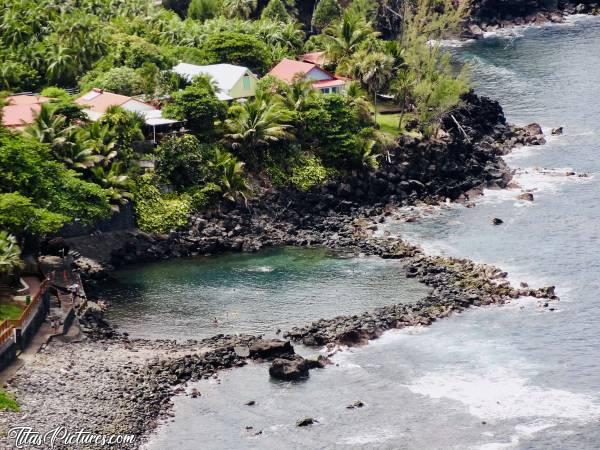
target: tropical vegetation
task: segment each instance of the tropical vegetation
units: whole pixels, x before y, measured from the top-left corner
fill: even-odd
[[[459,102],[468,85],[466,70],[456,68],[439,42],[447,34],[456,31],[468,10],[468,3],[449,0],[416,0],[402,3],[393,27],[381,28],[381,5],[373,0],[319,0],[308,20],[298,11],[305,6],[292,0],[165,0],[161,6],[147,0],[0,0],[0,89],[9,93],[40,92],[51,100],[43,104],[33,123],[20,132],[0,128],[0,228],[20,240],[23,236],[52,234],[69,222],[93,223],[133,201],[139,227],[161,233],[186,225],[190,212],[217,207],[223,202],[246,202],[265,183],[308,190],[341,174],[376,169],[390,149],[390,140],[404,132],[430,139],[437,136],[441,115]],[[93,87],[124,95],[135,96],[162,108],[164,116],[184,121],[187,134],[172,135],[155,148],[144,147],[143,118],[114,106],[94,123],[74,101],[73,90],[87,91]],[[231,63],[245,66],[261,77],[255,97],[241,103],[219,101],[216,81],[201,76],[189,82],[169,71],[177,61],[199,64]],[[324,51],[325,69],[356,81],[348,82],[345,92],[324,94],[313,89],[309,80],[299,78],[289,85],[264,74],[282,58],[294,58],[307,51]],[[382,93],[393,103],[395,114],[381,119],[377,104]],[[155,170],[143,169],[139,161],[153,161]]]

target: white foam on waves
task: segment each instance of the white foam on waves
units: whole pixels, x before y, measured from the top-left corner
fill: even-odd
[[[584,422],[597,420],[600,416],[600,407],[591,396],[564,390],[533,385],[513,370],[501,367],[490,367],[483,373],[468,372],[448,369],[429,373],[417,379],[407,386],[410,391],[435,399],[445,398],[462,403],[467,407],[471,415],[488,420],[506,420],[524,418],[553,418],[574,420]]]

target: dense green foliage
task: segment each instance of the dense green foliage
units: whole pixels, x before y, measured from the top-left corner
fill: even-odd
[[[220,7],[220,0],[192,0],[188,8],[187,12],[187,16],[192,19],[200,21],[203,21],[214,18],[218,14]]]
[[[182,190],[196,186],[205,184],[211,180],[210,162],[214,156],[214,147],[210,144],[202,144],[193,136],[188,135],[180,137],[172,137],[164,141],[159,148],[157,153],[156,174],[175,186],[177,189]]]
[[[269,0],[268,4],[263,10],[261,14],[261,18],[265,19],[269,19],[273,21],[287,22],[292,19],[284,4],[281,0]]]
[[[293,167],[290,182],[300,190],[305,192],[314,186],[319,185],[326,181],[331,174],[332,176],[332,171],[327,169],[322,163],[318,157],[312,156],[300,158],[299,163]]]
[[[337,1],[338,0],[319,0],[312,18],[312,26],[318,31],[322,30],[331,24],[334,20],[338,18],[341,12],[341,9]]]
[[[166,117],[171,117],[175,119],[186,120],[187,126],[196,132],[211,132],[215,127],[215,121],[219,119],[223,119],[226,109],[225,104],[217,99],[214,88],[205,78],[200,77],[189,86],[184,89],[174,93],[171,101],[163,108],[163,112]]]
[[[136,196],[135,208],[138,226],[144,231],[151,232],[165,233],[171,230],[179,228],[186,224],[191,208],[190,199],[186,196],[169,195],[161,193],[153,181],[145,177],[141,177],[138,181]]]
[[[64,223],[77,219],[83,222],[90,222],[108,214],[108,202],[107,193],[97,185],[80,179],[77,174],[52,158],[49,146],[24,137],[0,131],[0,193],[1,197],[0,226],[16,233],[21,233],[27,229],[40,233],[55,231]],[[30,222],[24,225],[24,221]]]
[[[311,20],[311,38],[307,39],[293,0],[164,0],[165,8],[145,0],[0,0],[0,91],[41,91],[53,100],[43,105],[34,123],[19,135],[0,129],[0,227],[15,234],[49,234],[71,221],[92,222],[134,199],[138,223],[144,230],[162,232],[184,226],[191,211],[217,207],[219,202],[246,200],[253,193],[249,182],[288,185],[306,191],[341,173],[375,169],[391,146],[389,136],[409,132],[416,136],[437,138],[441,115],[456,105],[468,87],[466,71],[457,71],[450,63],[450,56],[436,41],[457,29],[469,5],[451,0],[418,0],[404,3],[399,35],[383,40],[375,19],[380,20],[381,5],[371,0],[347,1],[319,0]],[[328,71],[353,79],[342,93],[324,94],[312,88],[310,80],[298,79],[290,85],[267,76],[260,81],[255,98],[229,104],[218,100],[214,81],[201,76],[190,83],[169,70],[178,61],[196,64],[226,63],[244,65],[261,77],[283,58],[295,58],[307,51],[324,51]],[[164,116],[181,120],[191,134],[167,138],[156,148],[142,148],[144,118],[117,107],[111,108],[97,121],[92,123],[64,89],[78,86],[85,92],[93,87],[128,96],[138,96],[162,108]],[[391,94],[400,112],[395,124],[375,118],[377,94]],[[139,161],[156,161],[155,170],[145,176]]]
[[[269,51],[264,43],[258,38],[254,36],[232,31],[210,35],[203,43],[201,54],[205,64],[228,63],[246,66],[251,70],[260,73],[264,73],[270,68],[272,61]]]

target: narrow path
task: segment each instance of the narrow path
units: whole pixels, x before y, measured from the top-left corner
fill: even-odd
[[[34,360],[37,354],[44,344],[45,345],[54,333],[53,329],[48,322],[44,321],[41,325],[38,331],[25,350],[20,352],[15,360],[12,364],[0,372],[0,386],[4,387],[7,382],[13,378],[16,374],[25,364]]]

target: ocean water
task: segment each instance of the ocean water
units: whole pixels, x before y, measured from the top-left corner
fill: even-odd
[[[274,336],[277,330],[287,330],[294,326],[303,325],[317,319],[334,317],[340,314],[357,314],[377,307],[395,303],[415,301],[428,293],[428,288],[412,279],[404,277],[403,263],[399,261],[337,253],[322,249],[281,248],[267,250],[254,254],[235,254],[174,260],[129,267],[116,273],[115,279],[103,286],[98,295],[112,302],[106,319],[134,337],[169,339],[200,339],[219,333],[247,333]]]
[[[334,366],[311,372],[310,380],[300,383],[271,382],[265,365],[256,364],[220,374],[220,379],[197,383],[201,398],[181,396],[175,398],[175,419],[164,423],[148,444],[147,449],[326,449],[600,449],[600,441],[600,29],[600,20],[578,18],[565,25],[526,29],[453,48],[458,58],[471,62],[478,91],[500,100],[510,121],[521,124],[536,121],[548,132],[551,127],[565,126],[564,136],[550,138],[547,146],[518,149],[507,158],[522,189],[488,192],[472,209],[456,206],[439,208],[417,222],[389,224],[387,229],[421,244],[431,252],[468,257],[478,261],[496,264],[509,271],[512,281],[527,281],[535,287],[554,283],[561,298],[554,311],[541,308],[535,299],[522,299],[505,306],[473,309],[439,322],[430,327],[392,331],[367,346],[337,353]],[[531,190],[536,199],[532,204],[515,199],[522,190]],[[308,415],[319,422],[300,429],[294,422]],[[565,176],[567,170],[589,174],[585,177]],[[366,405],[362,408],[345,408],[358,399]],[[490,222],[495,216],[505,220],[502,226],[493,226]],[[244,406],[248,400],[256,400],[256,406]]]

